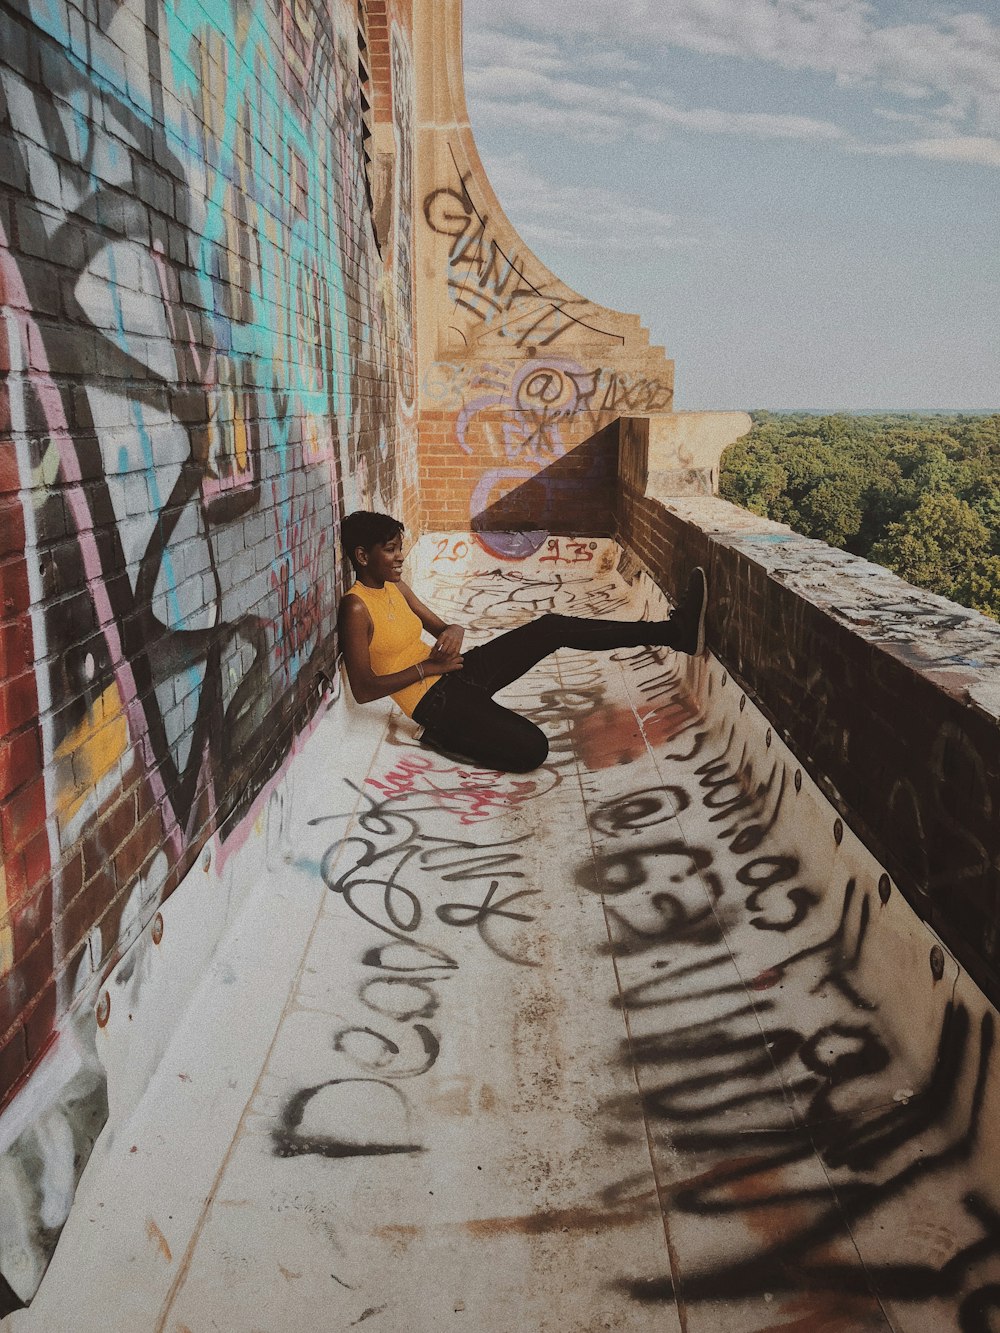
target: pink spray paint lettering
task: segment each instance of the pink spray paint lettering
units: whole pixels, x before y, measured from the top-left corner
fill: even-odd
[[[437,767],[432,759],[423,755],[404,758],[380,779],[368,778],[366,784],[376,788],[386,800],[401,799],[417,795],[429,797],[434,806],[457,816],[461,824],[466,825],[488,819],[541,795],[544,788],[544,775],[527,780],[513,780],[507,775],[487,770],[465,769],[460,764],[445,768]],[[447,779],[448,786],[437,785]]]

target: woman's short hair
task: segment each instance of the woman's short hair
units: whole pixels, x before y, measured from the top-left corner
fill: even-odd
[[[345,556],[357,571],[358,566],[355,557],[355,551],[359,547],[369,552],[374,546],[386,544],[404,532],[404,525],[398,520],[386,514],[367,511],[356,511],[342,519],[341,536]]]

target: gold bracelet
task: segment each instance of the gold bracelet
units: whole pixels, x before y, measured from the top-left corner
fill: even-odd
[[[420,680],[422,683],[425,679],[424,671],[423,671],[421,663],[417,662],[415,665]]]

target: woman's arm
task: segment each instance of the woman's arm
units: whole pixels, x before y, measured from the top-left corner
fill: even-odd
[[[460,653],[464,634],[464,628],[454,624],[448,625],[434,612],[423,603],[405,582],[400,581],[397,586],[412,611],[418,616],[424,629],[437,639],[437,643],[432,652],[432,659],[438,660]]]
[[[462,669],[462,659],[457,653],[441,654],[420,664],[420,669],[414,666],[383,676],[377,675],[372,671],[369,647],[373,631],[370,614],[357,596],[345,595],[341,600],[339,616],[339,630],[340,644],[352,693],[356,701],[362,704],[386,697],[427,677],[437,676]]]

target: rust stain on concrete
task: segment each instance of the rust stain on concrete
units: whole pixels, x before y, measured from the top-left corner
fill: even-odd
[[[156,1244],[164,1258],[168,1263],[172,1263],[172,1253],[166,1238],[154,1220],[151,1217],[147,1222],[146,1233],[149,1240]]]
[[[578,1206],[562,1209],[541,1210],[529,1214],[472,1219],[459,1223],[450,1223],[435,1227],[435,1231],[462,1232],[478,1237],[491,1237],[503,1235],[537,1235],[555,1232],[576,1232],[599,1228],[632,1226],[646,1221],[659,1212],[656,1191],[651,1189],[611,1207]],[[400,1224],[380,1227],[372,1234],[384,1239],[410,1243],[426,1228]]]
[[[885,1327],[883,1317],[871,1298],[860,1294],[824,1292],[785,1300],[780,1306],[781,1314],[793,1316],[790,1322],[784,1320],[761,1327],[754,1333],[861,1333],[865,1329],[880,1330]]]
[[[372,1235],[387,1241],[391,1244],[394,1257],[400,1257],[405,1254],[414,1240],[423,1233],[424,1228],[413,1225],[399,1224],[390,1224],[373,1230]]]
[[[768,1241],[775,1241],[790,1231],[806,1226],[811,1215],[808,1207],[791,1203],[788,1199],[794,1192],[794,1181],[780,1168],[762,1167],[759,1157],[749,1155],[726,1159],[687,1182],[686,1188],[692,1185],[702,1188],[715,1186],[720,1196],[727,1196],[746,1208],[745,1219],[748,1228]],[[825,1245],[810,1252],[815,1259],[828,1251]],[[831,1263],[835,1261],[835,1253],[831,1248],[829,1255]]]
[[[654,1190],[650,1192],[648,1198],[626,1208],[614,1209],[579,1207],[549,1210],[514,1216],[473,1219],[461,1224],[461,1230],[478,1237],[489,1237],[512,1234],[535,1235],[561,1231],[582,1231],[591,1229],[637,1225],[655,1215],[658,1211]]]
[[[440,1114],[465,1117],[473,1114],[475,1107],[474,1102],[475,1080],[468,1076],[452,1078],[444,1081],[436,1093],[430,1100],[430,1106]]]

